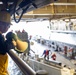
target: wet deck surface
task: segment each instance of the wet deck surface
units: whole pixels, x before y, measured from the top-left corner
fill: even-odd
[[[36,52],[34,53],[39,55],[40,58],[42,54],[45,49],[49,49],[53,52],[55,52],[57,57],[56,60],[57,61],[58,61],[67,66],[70,68],[72,68],[76,69],[76,65],[75,67],[74,62],[76,62],[76,60],[73,60],[72,58],[72,60],[65,57],[63,53],[61,52],[56,52],[51,48],[47,46],[43,45],[32,40],[34,43],[35,44],[31,46],[31,49]],[[51,55],[50,58],[51,60]]]

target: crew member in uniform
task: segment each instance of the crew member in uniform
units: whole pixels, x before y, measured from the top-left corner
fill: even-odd
[[[7,12],[6,11],[2,11],[0,12],[0,75],[10,75],[8,74],[7,67],[8,67],[8,55],[7,54],[9,50],[14,49],[17,50],[19,52],[20,51],[20,52],[24,52],[27,48],[28,45],[27,43],[21,47],[25,46],[25,47],[24,47],[25,49],[24,50],[20,50],[21,48],[18,48],[18,44],[20,41],[18,38],[14,33],[11,32],[6,35],[6,41],[3,35],[3,33],[6,33],[10,27],[11,25],[11,23],[10,23],[10,17],[11,17],[10,14]],[[25,46],[26,45],[26,46]]]

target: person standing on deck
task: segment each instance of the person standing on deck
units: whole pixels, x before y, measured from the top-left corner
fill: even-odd
[[[44,59],[48,59],[49,61],[49,55],[51,51],[51,50],[46,49],[46,51],[45,49],[42,55],[43,56],[44,54]]]

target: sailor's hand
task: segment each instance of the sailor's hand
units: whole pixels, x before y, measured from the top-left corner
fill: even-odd
[[[6,39],[10,41],[14,41],[12,40],[16,41],[18,39],[17,35],[12,32],[10,32],[6,34]]]
[[[11,41],[7,40],[5,42],[6,53],[7,52],[10,50],[15,48],[15,47]]]

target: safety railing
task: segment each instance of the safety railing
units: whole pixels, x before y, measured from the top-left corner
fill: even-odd
[[[9,55],[17,65],[19,67],[23,73],[25,75],[47,75],[47,73],[46,71],[43,73],[42,74],[43,70],[35,72],[28,64],[21,59],[14,53],[12,49],[11,50],[10,49],[8,53]],[[45,73],[46,73],[46,74],[45,74]]]

